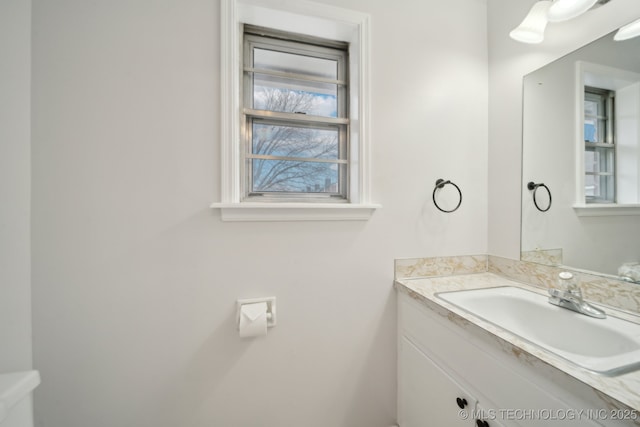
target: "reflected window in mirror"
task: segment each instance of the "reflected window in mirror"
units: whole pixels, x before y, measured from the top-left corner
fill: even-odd
[[[616,153],[614,117],[615,101],[615,92],[611,90],[585,86],[584,103],[585,181],[585,202],[590,203],[616,203],[615,193],[616,172],[615,163]]]

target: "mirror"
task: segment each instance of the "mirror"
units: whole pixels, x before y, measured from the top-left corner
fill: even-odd
[[[525,76],[523,82],[523,138],[521,260],[565,266],[640,283],[640,37],[624,41],[614,41],[611,33]]]

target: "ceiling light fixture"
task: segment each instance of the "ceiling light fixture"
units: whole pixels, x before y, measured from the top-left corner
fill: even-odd
[[[548,20],[551,22],[559,22],[568,20],[577,17],[593,7],[599,0],[555,0],[549,9],[548,14]]]
[[[510,37],[518,41],[526,43],[539,43],[543,41],[545,28],[548,22],[559,22],[568,20],[576,17],[591,9],[594,9],[611,1],[612,0],[540,0],[535,3],[520,25],[510,33]],[[634,27],[624,31],[620,31],[620,37],[632,38],[640,34],[640,23],[628,24],[628,27]],[[627,32],[634,35],[626,36]]]
[[[544,38],[544,31],[548,21],[548,11],[552,4],[552,0],[540,0],[535,3],[520,25],[510,32],[510,37],[515,40],[520,42],[533,44],[542,42]]]
[[[620,28],[614,36],[614,40],[619,41],[627,40],[636,37],[640,36],[640,19],[635,21]]]

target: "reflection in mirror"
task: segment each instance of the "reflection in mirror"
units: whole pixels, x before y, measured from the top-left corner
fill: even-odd
[[[523,111],[522,260],[553,265],[563,265],[640,283],[640,37],[614,42],[612,33],[524,77]],[[536,208],[531,191],[526,187],[529,182],[543,182],[553,190],[553,206],[545,212]]]

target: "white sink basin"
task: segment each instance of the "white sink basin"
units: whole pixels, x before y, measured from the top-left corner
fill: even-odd
[[[586,369],[603,374],[614,375],[640,368],[640,325],[608,315],[606,319],[596,319],[548,303],[548,297],[513,286],[438,293],[437,297],[493,324]]]

